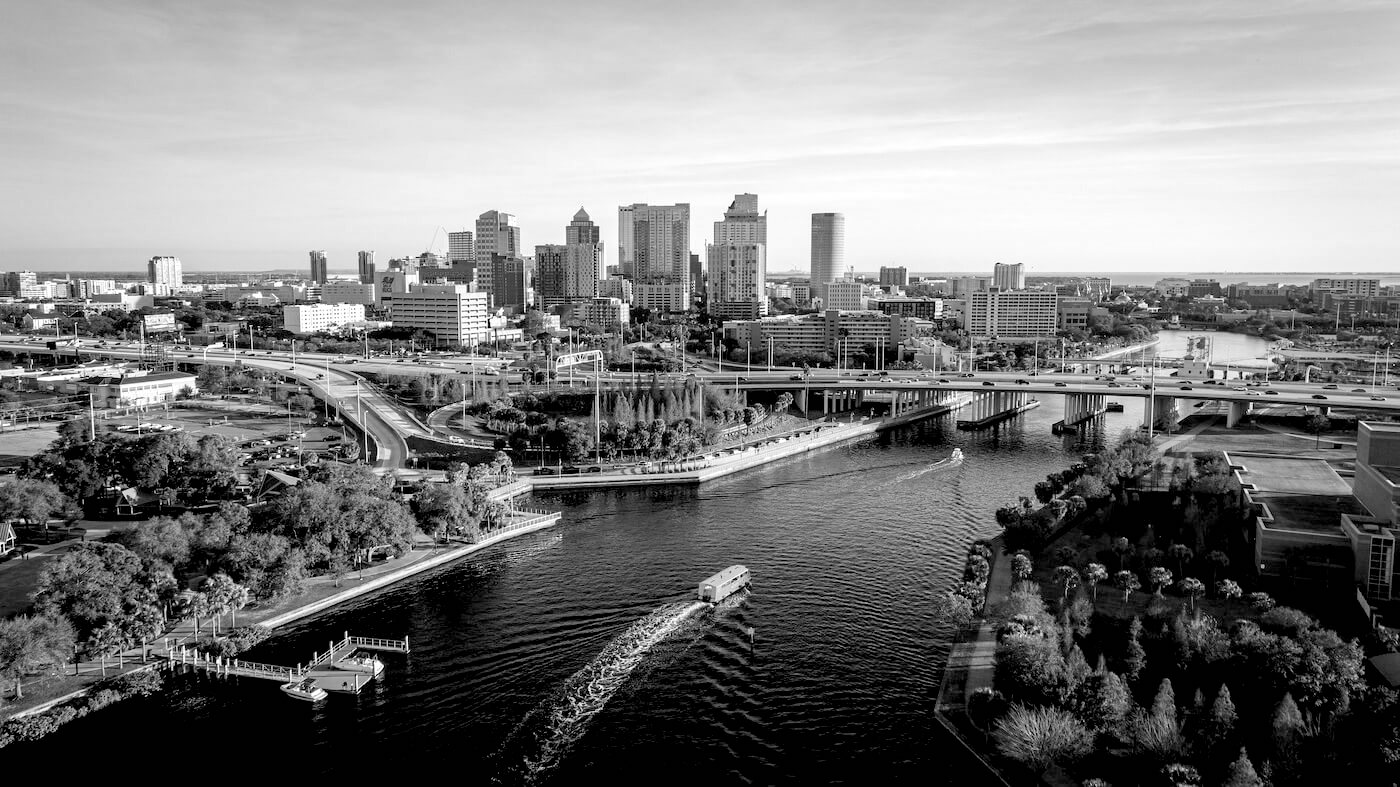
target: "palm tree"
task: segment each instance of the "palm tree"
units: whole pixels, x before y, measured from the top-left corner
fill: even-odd
[[[1205,593],[1206,588],[1203,582],[1194,578],[1188,577],[1181,580],[1178,586],[1180,591],[1190,597],[1192,613],[1194,613],[1196,598]]]
[[[1125,570],[1128,556],[1134,551],[1134,546],[1130,543],[1126,537],[1120,537],[1114,541],[1112,548],[1118,558],[1119,563],[1118,567],[1120,571]]]
[[[1140,589],[1141,584],[1135,573],[1124,570],[1117,572],[1114,577],[1115,585],[1124,592],[1124,603],[1126,604],[1132,591]]]
[[[1068,592],[1079,585],[1079,577],[1078,573],[1072,566],[1066,565],[1062,565],[1054,569],[1053,575],[1056,581],[1062,584],[1063,588],[1062,593],[1062,601],[1066,600]]]
[[[1231,561],[1227,554],[1220,550],[1213,550],[1206,555],[1205,559],[1211,570],[1212,581],[1214,581],[1219,574],[1229,567]]]
[[[1217,582],[1215,586],[1217,594],[1226,600],[1227,608],[1232,600],[1241,597],[1242,593],[1242,588],[1233,580],[1225,579]]]
[[[1194,559],[1194,554],[1193,550],[1183,544],[1173,543],[1167,548],[1167,555],[1172,559],[1176,561],[1178,565],[1178,574],[1184,574],[1184,563]]]
[[[1095,604],[1097,599],[1097,585],[1107,579],[1109,575],[1104,566],[1098,563],[1089,563],[1084,572],[1084,579],[1091,586]]]
[[[1164,567],[1153,567],[1149,573],[1149,578],[1154,587],[1153,591],[1155,595],[1161,595],[1161,591],[1163,586],[1170,583],[1172,579],[1172,572]]]

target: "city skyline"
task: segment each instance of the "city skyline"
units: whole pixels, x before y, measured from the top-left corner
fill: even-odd
[[[290,268],[305,264],[306,248],[326,249],[331,269],[352,267],[358,249],[378,249],[384,258],[416,254],[493,208],[518,217],[524,247],[563,242],[559,219],[584,204],[598,217],[629,203],[692,205],[691,252],[703,254],[709,226],[739,192],[760,194],[769,216],[769,270],[806,269],[811,213],[846,214],[848,265],[975,272],[1005,260],[1036,270],[1376,270],[1400,258],[1400,239],[1390,230],[1397,192],[1395,88],[1400,61],[1389,41],[1400,11],[1385,4],[1301,2],[1279,9],[1250,3],[1119,5],[887,5],[853,15],[841,5],[783,3],[743,9],[743,26],[722,8],[648,9],[602,3],[589,25],[601,39],[550,50],[529,63],[508,55],[525,42],[487,36],[453,59],[420,44],[425,30],[481,27],[491,13],[446,3],[324,8],[256,4],[194,9],[151,2],[114,6],[79,0],[16,8],[3,35],[9,121],[0,130],[8,179],[0,268],[127,270],[158,254],[180,256],[190,271]],[[509,82],[492,103],[507,118],[547,111],[571,118],[567,125],[469,122],[478,105],[447,100],[473,84]],[[567,41],[572,16],[551,5],[512,10],[519,28]],[[672,47],[674,29],[716,44],[689,55]],[[612,222],[603,221],[602,242],[617,249]]]

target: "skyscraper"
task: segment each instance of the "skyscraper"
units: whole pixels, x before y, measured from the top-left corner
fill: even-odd
[[[178,288],[183,285],[182,270],[182,262],[175,256],[155,256],[148,263],[148,282],[154,285],[155,294],[164,295],[169,294],[173,288]]]
[[[619,254],[624,273],[639,281],[651,283],[686,283],[690,252],[690,207],[687,202],[673,205],[650,205],[641,203],[619,207]]]
[[[375,252],[372,250],[363,250],[358,252],[358,267],[359,281],[363,284],[371,284],[375,283]]]
[[[996,263],[994,267],[993,280],[993,286],[1003,291],[1016,291],[1025,289],[1024,265],[1019,263],[1011,264]]]
[[[324,251],[314,250],[309,253],[310,259],[310,280],[314,283],[325,283],[327,280],[327,259]]]
[[[599,238],[599,230],[582,206],[565,229],[566,244],[539,245],[535,247],[535,285],[537,302],[542,309],[549,310],[561,305],[577,303],[598,297],[598,286],[604,270],[604,247]]]
[[[844,243],[845,227],[844,215],[840,213],[813,213],[811,217],[811,248],[810,255],[812,296],[825,298],[825,285],[842,277],[845,272]]]
[[[479,284],[484,291],[494,294],[492,259],[494,254],[509,257],[519,256],[522,250],[520,228],[513,215],[494,210],[490,210],[480,215],[476,222],[476,231],[474,241],[474,253],[477,263]]]
[[[724,219],[714,223],[714,241],[716,245],[731,243],[757,243],[766,244],[766,211],[760,215],[758,211],[758,197],[754,194],[737,194],[724,215]]]
[[[448,241],[449,245],[448,260],[450,264],[455,265],[462,262],[475,262],[474,239],[473,231],[464,230],[448,233]]]

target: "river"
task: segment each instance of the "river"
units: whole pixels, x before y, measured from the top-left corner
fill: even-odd
[[[284,697],[273,682],[183,675],[162,696],[127,702],[72,723],[46,740],[6,751],[11,760],[27,753],[61,762],[65,774],[97,779],[125,762],[149,774],[165,758],[195,765],[177,778],[214,774],[380,778],[449,773],[477,782],[508,784],[644,783],[713,784],[966,783],[970,765],[931,717],[950,634],[930,614],[935,594],[957,577],[968,541],[996,531],[993,513],[1046,475],[1138,423],[1135,399],[1083,438],[1054,437],[1049,426],[1062,416],[1062,398],[1044,395],[1045,405],[986,433],[960,432],[949,416],[690,488],[625,489],[539,496],[536,503],[564,509],[562,525],[514,540],[285,630],[247,655],[254,660],[296,664],[345,631],[363,636],[410,637],[411,656],[386,656],[387,674],[357,698],[337,696],[313,706]],[[717,609],[691,604],[697,581],[735,562],[753,571],[752,591]],[[960,466],[937,465],[956,446],[966,454]]]

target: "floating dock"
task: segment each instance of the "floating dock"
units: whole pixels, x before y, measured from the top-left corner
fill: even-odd
[[[320,688],[332,693],[357,694],[375,678],[371,673],[336,668],[331,666],[361,650],[409,653],[408,638],[401,640],[353,637],[346,633],[340,642],[330,642],[326,651],[315,653],[308,662],[291,667],[208,656],[186,646],[177,646],[168,651],[168,661],[173,666],[187,666],[225,676],[232,675],[271,680],[282,684],[310,679]]]

